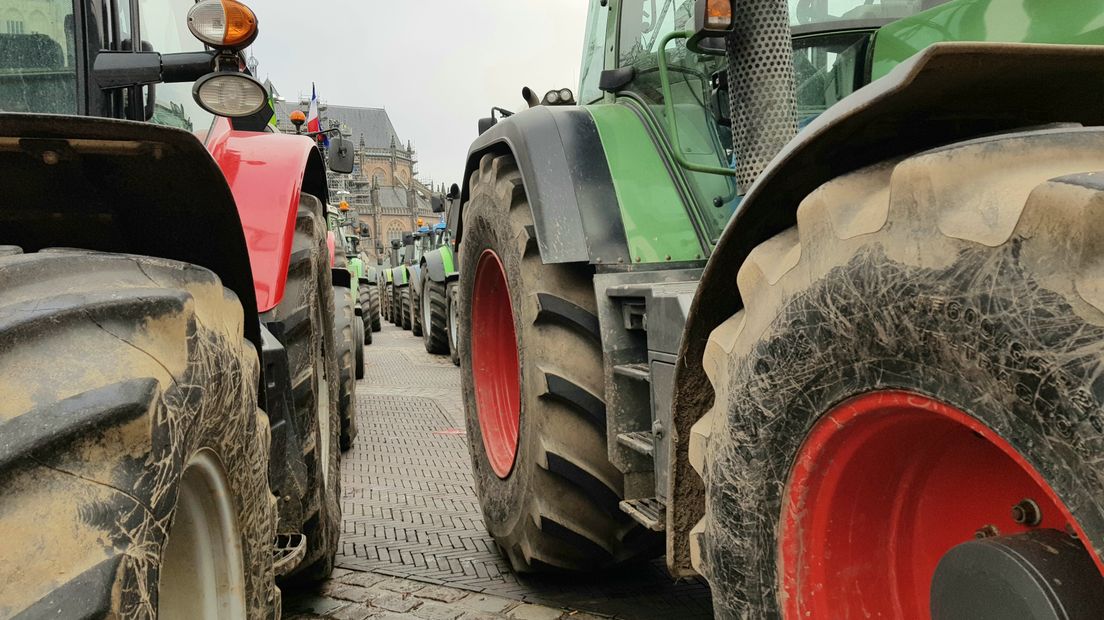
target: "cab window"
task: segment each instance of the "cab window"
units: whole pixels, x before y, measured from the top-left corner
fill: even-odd
[[[187,26],[187,13],[195,0],[140,0],[141,37],[156,51],[162,54],[203,51],[205,46],[191,34]],[[195,133],[203,139],[212,124],[214,116],[202,109],[194,100],[192,94],[192,84],[188,83],[173,84],[158,84],[155,89],[153,113],[151,121],[157,124],[180,128]]]
[[[40,0],[33,3],[7,3],[0,26],[0,111],[70,114],[78,113],[76,62],[76,46],[74,26],[73,5],[71,0]]]

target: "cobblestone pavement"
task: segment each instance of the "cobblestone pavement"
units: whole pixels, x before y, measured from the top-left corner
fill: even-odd
[[[529,578],[514,574],[485,530],[472,483],[464,426],[459,371],[446,358],[425,354],[421,339],[385,323],[383,332],[375,334],[375,343],[365,349],[365,379],[358,384],[359,436],[342,461],[343,534],[334,577],[316,592],[286,592],[284,606],[286,617],[298,619],[420,618],[426,620],[472,620],[500,618],[543,620],[603,618],[712,618],[707,586],[699,582],[673,584],[660,561],[600,575]]]

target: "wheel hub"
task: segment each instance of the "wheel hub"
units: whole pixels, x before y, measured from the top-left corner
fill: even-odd
[[[856,397],[825,414],[808,435],[795,460],[785,492],[779,541],[781,604],[786,617],[926,617],[930,611],[932,581],[938,564],[949,551],[980,536],[1016,536],[1039,528],[1074,532],[1086,539],[1073,517],[1042,477],[1008,443],[969,415],[927,397],[898,391],[879,391]]]
[[[970,620],[982,618],[1030,618],[1036,620],[1071,620],[1077,618],[1104,618],[1104,579],[1096,569],[1091,556],[1079,542],[1066,533],[1051,529],[1043,529],[1015,536],[984,538],[960,544],[944,555],[936,570],[931,587],[931,616],[938,620]]]
[[[471,313],[471,356],[477,413],[484,447],[494,474],[504,479],[510,475],[516,459],[520,424],[520,389],[518,347],[515,330],[513,312],[505,271],[500,258],[491,250],[485,250],[479,259],[475,275]]]

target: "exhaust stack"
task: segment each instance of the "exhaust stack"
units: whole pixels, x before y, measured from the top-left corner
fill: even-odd
[[[793,65],[793,48],[787,0],[733,0],[733,29],[726,37],[728,64],[728,83],[737,183],[744,194],[782,147],[797,134],[796,81]]]

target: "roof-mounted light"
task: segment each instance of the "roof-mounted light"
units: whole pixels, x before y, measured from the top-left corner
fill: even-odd
[[[236,0],[203,0],[195,4],[189,11],[187,19],[189,29],[196,38],[211,47],[219,49],[240,50],[252,43],[258,34],[257,19],[255,13],[249,8]]]

